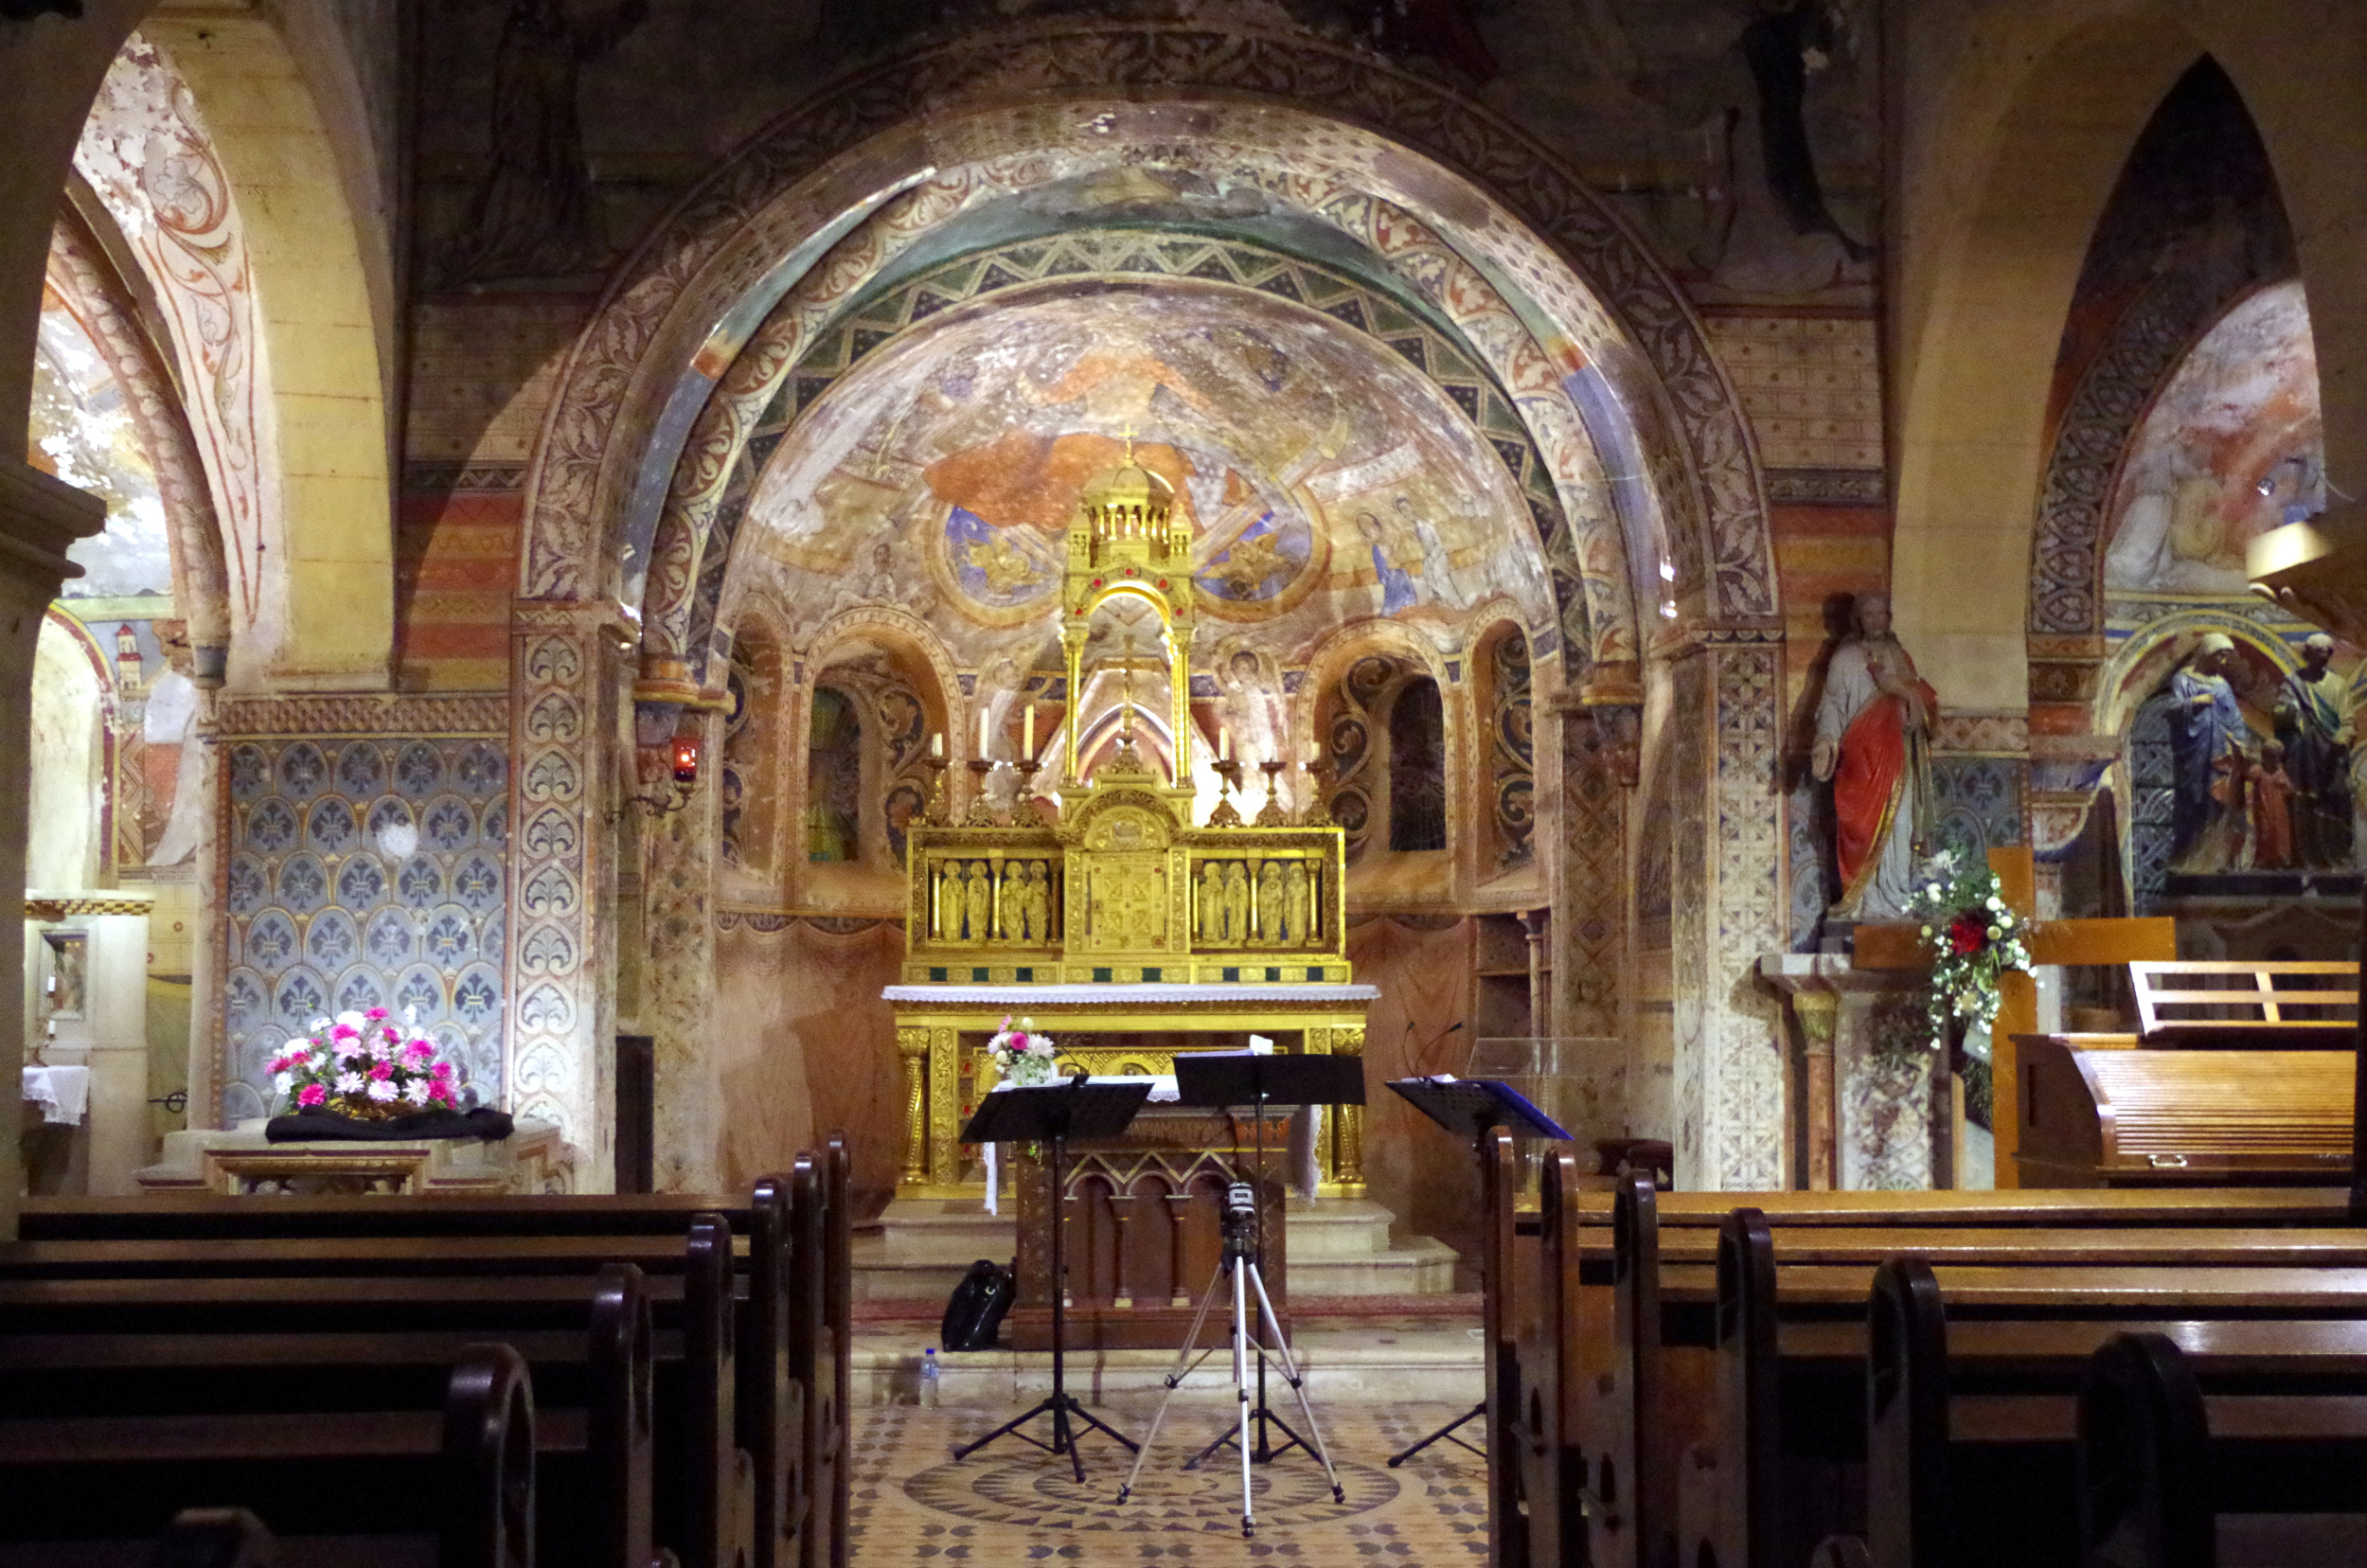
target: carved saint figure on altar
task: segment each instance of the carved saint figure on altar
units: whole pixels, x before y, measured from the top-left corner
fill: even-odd
[[[1258,879],[1257,908],[1257,937],[1263,943],[1279,944],[1284,938],[1283,922],[1284,918],[1283,876],[1280,862],[1267,861],[1261,868]]]
[[[1227,940],[1241,941],[1246,939],[1249,909],[1249,882],[1245,866],[1237,862],[1227,865],[1223,903],[1225,916],[1224,935]]]
[[[991,892],[990,874],[986,862],[971,862],[966,895],[967,926],[964,935],[969,941],[982,942],[988,939]]]
[[[1285,876],[1286,922],[1282,939],[1287,944],[1304,945],[1308,941],[1311,897],[1311,888],[1304,862],[1291,861]]]
[[[1215,944],[1224,939],[1224,900],[1222,871],[1218,862],[1203,862],[1199,908],[1200,938],[1203,944]]]
[[[1930,798],[1928,747],[1937,699],[1891,631],[1891,609],[1887,594],[1860,595],[1854,607],[1855,633],[1839,644],[1830,661],[1817,717],[1811,766],[1815,778],[1833,784],[1837,863],[1843,892],[1831,912],[1856,919],[1893,919],[1904,917]]]
[[[2227,674],[2236,656],[2234,641],[2222,633],[2206,633],[2189,659],[2170,679],[2175,703],[2168,714],[2175,781],[2173,797],[2171,870],[2184,874],[2219,874],[2235,868],[2245,835],[2245,782],[2250,770],[2249,729]]]
[[[1024,899],[1025,935],[1030,942],[1050,941],[1049,918],[1050,896],[1047,867],[1043,861],[1035,861],[1028,864]]]
[[[2321,632],[2304,642],[2302,668],[2287,676],[2274,707],[2275,729],[2285,751],[2286,772],[2291,783],[2290,813],[2294,863],[2308,869],[2346,866],[2353,861],[2354,815],[2351,777],[2355,701],[2347,679],[2330,670],[2334,640]]]
[[[1001,939],[1009,942],[1023,940],[1025,931],[1025,885],[1023,866],[1017,863],[1006,863],[998,894],[998,929]]]

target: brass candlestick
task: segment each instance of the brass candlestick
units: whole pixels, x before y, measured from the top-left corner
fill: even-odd
[[[949,764],[944,757],[933,756],[922,759],[931,774],[931,782],[925,806],[920,820],[927,826],[943,827],[949,824],[947,810],[945,772]]]
[[[1240,762],[1227,757],[1213,764],[1213,771],[1219,776],[1222,786],[1219,804],[1212,812],[1207,825],[1212,828],[1226,828],[1241,826],[1244,821],[1229,798],[1238,785],[1242,771]]]
[[[1042,820],[1041,807],[1032,794],[1032,780],[1041,765],[1040,757],[1029,757],[1012,763],[1017,778],[1012,815],[1013,825],[1023,827],[1039,825]]]
[[[1266,798],[1263,806],[1255,818],[1255,825],[1262,827],[1280,827],[1288,825],[1288,817],[1278,800],[1278,775],[1287,764],[1279,758],[1270,758],[1257,764],[1265,776]]]
[[[966,763],[974,779],[970,804],[963,825],[976,827],[992,827],[1000,825],[993,814],[988,793],[988,781],[998,763],[989,758],[976,757]]]
[[[1326,781],[1331,770],[1326,761],[1315,760],[1303,763],[1302,767],[1308,779],[1308,800],[1301,818],[1303,826],[1334,826],[1328,808]]]

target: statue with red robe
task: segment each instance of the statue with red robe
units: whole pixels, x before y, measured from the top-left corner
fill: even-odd
[[[1842,891],[1829,912],[1842,918],[1873,920],[1903,918],[1913,889],[1931,798],[1928,744],[1937,704],[1934,690],[1921,680],[1908,652],[1891,633],[1891,607],[1886,594],[1860,595],[1854,607],[1856,632],[1837,648],[1829,664],[1818,712],[1811,766],[1815,778],[1832,783],[1838,868]]]

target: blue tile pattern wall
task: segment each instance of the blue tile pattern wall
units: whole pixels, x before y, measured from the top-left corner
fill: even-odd
[[[2015,846],[2023,843],[2023,801],[2028,765],[2020,757],[1935,754],[1931,759],[1934,847],[1954,847],[1977,864],[1988,849]]]
[[[501,1089],[508,778],[503,744],[488,736],[274,737],[225,739],[222,761],[228,813],[222,888],[225,1054],[222,1111],[226,1122],[273,1110],[265,1063],[320,1015],[380,1007],[413,1014],[487,1103],[499,1103]]]

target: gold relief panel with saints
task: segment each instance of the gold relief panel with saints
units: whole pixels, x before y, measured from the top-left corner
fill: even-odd
[[[1060,855],[1055,847],[994,846],[932,850],[919,863],[914,884],[917,924],[929,946],[1057,950],[1061,941],[1061,911],[1064,900]]]
[[[1322,850],[1282,849],[1232,854],[1203,853],[1192,858],[1190,882],[1193,951],[1211,952],[1250,949],[1297,952],[1330,950],[1330,899],[1326,882],[1326,857]]]
[[[1075,790],[1057,824],[916,824],[911,842],[907,982],[971,985],[1344,983],[1350,980],[1340,905],[1344,855],[1338,827],[1288,825],[1192,827],[1190,794],[1129,779]]]

